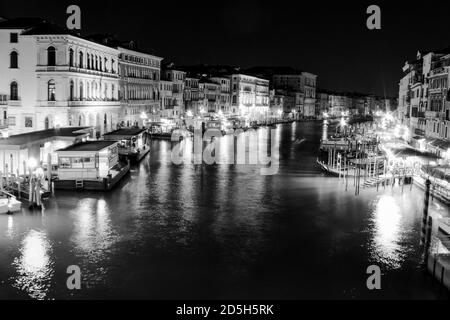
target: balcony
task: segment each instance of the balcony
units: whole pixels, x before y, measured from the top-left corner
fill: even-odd
[[[120,107],[120,102],[116,100],[117,101],[105,101],[101,100],[91,101],[81,100],[83,101],[70,101],[66,102],[68,107],[99,107],[97,106],[104,107]]]
[[[110,77],[117,78],[119,77],[118,73],[112,73],[107,70],[103,71],[83,68],[65,66],[56,66],[38,65],[36,69],[36,72],[74,72],[92,75],[95,75],[105,77]]]
[[[22,105],[22,103],[19,96],[18,100],[8,100],[7,105],[10,107],[21,107]]]
[[[435,111],[425,111],[425,116],[426,118],[430,118],[435,119],[439,117],[439,112]]]
[[[430,71],[430,76],[434,76],[448,73],[448,69],[447,69],[444,67],[439,67],[437,68],[436,68]]]

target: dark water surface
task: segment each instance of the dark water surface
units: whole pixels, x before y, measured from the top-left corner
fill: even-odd
[[[0,215],[0,298],[29,298],[44,299],[89,298],[215,299],[226,298],[236,299],[385,298],[448,298],[419,267],[420,258],[418,245],[423,192],[415,188],[377,190],[361,188],[360,196],[355,196],[352,182],[347,193],[340,179],[325,176],[316,168],[315,161],[322,128],[320,123],[279,125],[275,136],[280,146],[280,169],[276,176],[261,176],[257,166],[195,166],[188,163],[177,167],[171,163],[170,142],[156,141],[152,143],[152,153],[111,193],[58,192],[43,213],[32,213],[27,210],[13,216]],[[383,271],[382,290],[374,292],[366,288],[366,268],[373,263],[379,265]],[[82,271],[82,291],[70,292],[66,286],[68,265],[78,265]],[[448,209],[434,201],[431,206],[432,215],[448,216]]]

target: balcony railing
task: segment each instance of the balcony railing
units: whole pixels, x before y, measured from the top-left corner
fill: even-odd
[[[60,71],[74,72],[88,74],[93,75],[97,75],[107,77],[113,77],[118,78],[119,76],[117,72],[112,73],[108,70],[103,71],[101,70],[96,70],[84,68],[75,67],[67,66],[68,65],[60,66],[54,66],[38,65],[36,69],[37,72],[56,72],[54,71],[62,72]]]
[[[436,68],[430,71],[430,74],[431,76],[445,73],[448,73],[448,70],[446,68],[442,67],[437,67],[439,68]]]

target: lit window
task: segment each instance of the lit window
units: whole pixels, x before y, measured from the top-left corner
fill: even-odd
[[[71,168],[71,159],[69,158],[64,157],[64,158],[62,157],[60,158],[59,159],[59,167],[63,169],[66,168]]]
[[[55,95],[56,89],[55,82],[54,80],[50,80],[48,83],[48,101],[55,101]]]
[[[28,128],[32,128],[33,126],[33,118],[31,117],[25,117],[25,127]]]

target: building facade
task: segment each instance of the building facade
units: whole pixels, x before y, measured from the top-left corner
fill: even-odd
[[[119,121],[120,103],[118,98],[119,82],[118,65],[119,51],[115,49],[71,34],[66,30],[47,22],[30,19],[17,19],[0,22],[0,75],[0,95],[7,95],[8,130],[11,135],[58,127],[75,126],[90,126],[95,128],[99,135],[116,129]]]
[[[142,127],[144,121],[150,120],[154,121],[158,120],[161,108],[159,86],[161,66],[162,58],[151,55],[119,46],[119,64],[120,86],[119,97],[122,105],[120,119],[120,124],[125,127],[138,126]]]
[[[183,115],[184,117],[185,111],[184,98],[185,94],[184,90],[185,86],[186,72],[179,70],[174,69],[169,64],[162,73],[162,79],[166,82],[172,82],[172,107],[171,105],[172,112],[175,118],[180,119]]]
[[[241,74],[231,74],[231,109],[237,111],[239,116],[247,117],[253,121],[262,121],[268,118],[269,114],[269,80],[259,78],[252,76]]]
[[[287,96],[291,97],[292,104],[291,109],[296,111],[298,117],[305,118],[313,118],[316,114],[315,108],[316,106],[316,98],[317,76],[311,73],[305,72],[298,72],[293,74],[275,74],[273,77],[273,87],[277,92],[282,92]]]

